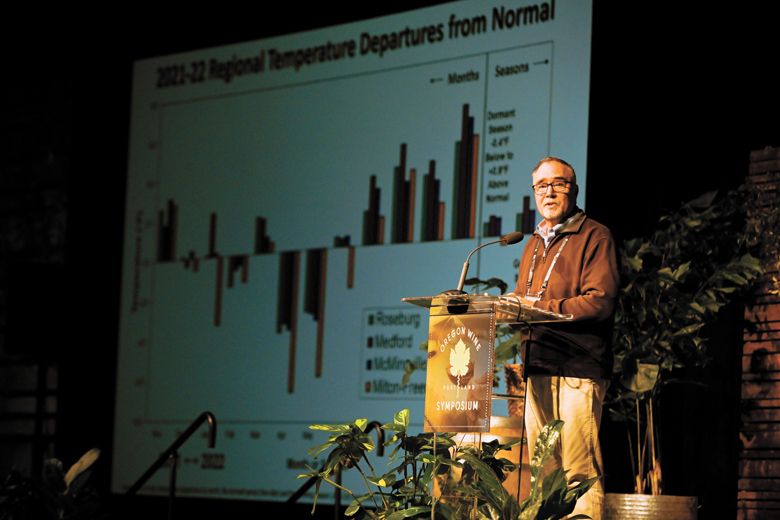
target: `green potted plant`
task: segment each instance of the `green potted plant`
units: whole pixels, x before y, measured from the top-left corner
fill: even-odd
[[[618,515],[624,501],[653,500],[643,495],[661,496],[664,492],[658,430],[658,397],[670,382],[678,379],[682,368],[706,366],[709,358],[706,327],[717,319],[723,307],[738,300],[749,291],[760,278],[767,260],[777,261],[778,203],[760,205],[755,203],[762,194],[744,186],[719,198],[714,191],[701,196],[660,219],[657,228],[650,236],[626,241],[621,250],[621,291],[617,303],[613,341],[615,360],[613,380],[606,405],[613,419],[626,421],[629,432],[631,458],[634,477],[634,496],[607,494],[607,516]],[[683,507],[695,510],[696,498],[692,497]],[[761,208],[759,214],[750,208]]]
[[[336,487],[352,499],[344,515],[373,519],[396,520],[406,518],[449,518],[556,519],[571,513],[578,498],[589,489],[595,478],[568,486],[564,471],[559,470],[541,479],[542,467],[550,456],[559,438],[562,422],[555,421],[547,425],[539,437],[531,463],[531,495],[520,504],[502,486],[502,481],[515,466],[509,461],[498,457],[499,452],[510,447],[494,441],[474,446],[456,442],[453,434],[408,434],[409,410],[402,410],[395,415],[393,422],[383,425],[383,429],[393,434],[384,445],[393,446],[388,469],[379,475],[367,456],[375,447],[366,429],[367,419],[358,419],[349,424],[311,425],[311,429],[329,432],[329,439],[308,451],[313,457],[327,452],[326,461],[320,469],[312,469],[298,478],[317,478],[314,508],[322,481]],[[344,470],[353,470],[360,473],[365,491],[352,490],[337,482],[333,474]]]

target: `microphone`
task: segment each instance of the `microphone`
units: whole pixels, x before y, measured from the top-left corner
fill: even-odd
[[[489,245],[499,243],[503,246],[512,245],[521,241],[524,237],[522,232],[515,231],[502,236],[499,240],[492,241],[478,246],[470,252],[463,266],[456,292],[462,294],[470,259],[473,254],[480,249]]]

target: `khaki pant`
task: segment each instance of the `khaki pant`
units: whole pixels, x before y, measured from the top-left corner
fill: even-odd
[[[556,376],[530,376],[528,380],[528,404],[526,408],[526,427],[530,453],[532,453],[539,433],[545,424],[551,420],[558,419],[564,421],[558,448],[543,471],[544,476],[559,466],[566,470],[569,482],[580,481],[596,476],[603,476],[603,466],[598,436],[603,403],[608,381]],[[572,515],[586,514],[595,520],[599,520],[603,517],[604,495],[603,479],[599,479],[578,501]]]

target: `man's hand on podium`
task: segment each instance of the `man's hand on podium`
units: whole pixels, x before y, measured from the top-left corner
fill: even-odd
[[[533,307],[533,301],[527,299],[519,296],[513,293],[507,293],[501,296],[503,305],[497,306],[496,313],[496,319],[500,321],[509,322],[513,322],[518,321],[521,313],[522,306],[524,305]]]

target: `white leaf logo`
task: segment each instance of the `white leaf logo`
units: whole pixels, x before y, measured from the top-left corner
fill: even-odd
[[[453,349],[451,349],[450,356],[450,374],[457,377],[464,376],[468,373],[468,365],[470,361],[470,349],[460,339]]]

